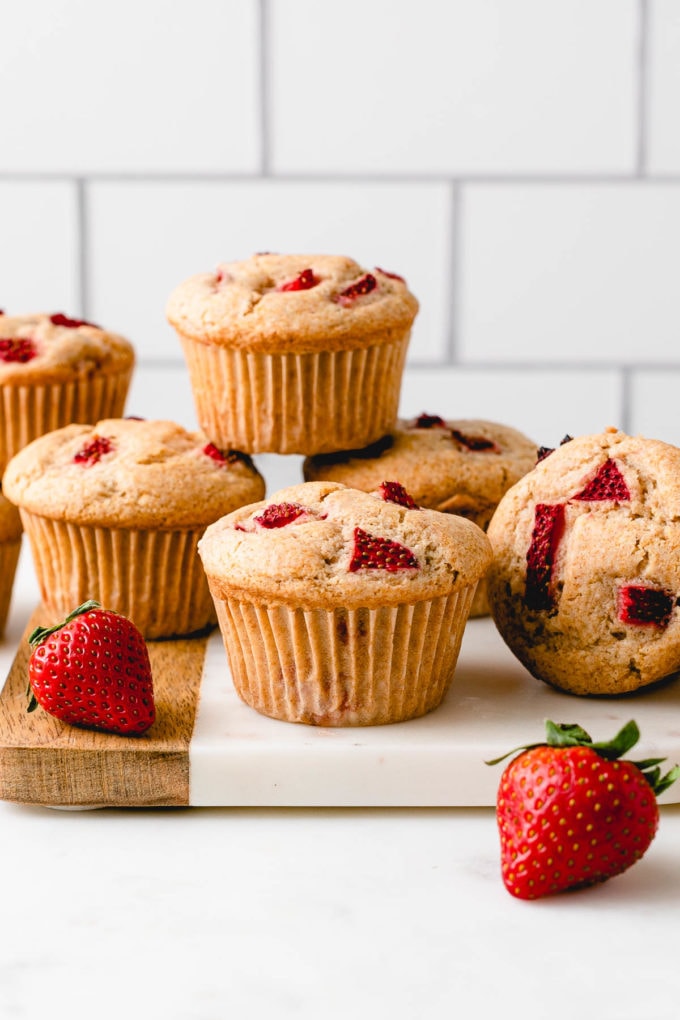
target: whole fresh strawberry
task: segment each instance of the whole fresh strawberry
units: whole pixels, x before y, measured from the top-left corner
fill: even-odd
[[[141,633],[129,619],[112,611],[101,608],[98,602],[90,600],[77,608],[61,623],[49,628],[36,628],[28,639],[32,650],[28,665],[29,690],[30,698],[28,711],[33,711],[39,703],[44,710],[68,724],[126,735],[140,735],[151,726],[156,716],[151,670],[147,648]]]
[[[520,752],[504,770],[497,794],[497,817],[501,846],[501,869],[505,886],[512,895],[522,899],[533,899],[601,882],[626,870],[643,856],[655,835],[660,817],[656,797],[670,786],[680,774],[678,765],[662,777],[659,767],[664,758],[635,762],[620,759],[639,740],[639,728],[632,720],[609,742],[595,743],[579,725],[546,722],[546,742],[515,749]],[[497,764],[508,755],[487,764]]]

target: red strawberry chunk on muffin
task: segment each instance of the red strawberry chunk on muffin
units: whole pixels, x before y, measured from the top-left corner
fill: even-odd
[[[351,305],[355,300],[372,292],[377,286],[377,280],[371,273],[367,273],[348,286],[339,294],[337,299],[340,304],[347,307]]]
[[[534,525],[529,549],[527,553],[527,567],[525,596],[524,600],[527,608],[534,610],[551,609],[555,601],[551,589],[552,574],[558,546],[564,530],[565,512],[565,504],[538,504],[535,508]]]
[[[0,360],[7,362],[12,362],[25,363],[33,359],[38,353],[34,341],[28,338],[12,338],[0,338]]]
[[[628,585],[619,590],[619,620],[624,623],[640,626],[652,626],[664,630],[669,624],[676,600],[674,595],[665,589],[651,587],[644,585]]]
[[[49,316],[50,322],[54,325],[70,328],[77,328],[81,326],[90,326],[96,328],[100,328],[93,323],[83,319],[73,318],[67,316],[62,313],[56,313]]]
[[[580,501],[593,501],[612,500],[620,502],[631,500],[630,492],[623,476],[615,461],[609,457],[602,465],[596,474],[585,486],[581,491],[571,498]]]
[[[283,292],[291,292],[311,289],[318,285],[321,281],[314,273],[311,268],[307,268],[299,273],[295,278],[280,285],[277,290]]]
[[[405,546],[392,540],[370,534],[361,528],[357,526],[354,531],[354,548],[349,567],[349,572],[355,572],[363,568],[372,569],[382,569],[392,572],[403,569],[416,569],[420,566],[413,553]]]
[[[74,462],[82,464],[84,466],[91,466],[99,462],[104,455],[113,452],[114,446],[110,438],[103,436],[94,436],[92,440],[84,445],[74,456]]]
[[[397,504],[409,509],[419,509],[412,496],[407,491],[404,486],[398,482],[392,481],[385,481],[380,484],[379,492],[383,500]]]

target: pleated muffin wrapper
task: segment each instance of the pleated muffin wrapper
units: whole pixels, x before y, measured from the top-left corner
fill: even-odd
[[[103,607],[116,611],[132,620],[146,639],[153,639],[192,635],[216,623],[213,603],[196,547],[205,527],[189,530],[132,530],[87,526],[53,520],[21,509],[22,521],[31,546],[34,564],[46,613],[58,621],[88,599],[96,599]]]
[[[133,370],[131,365],[121,370],[97,373],[82,379],[30,385],[6,384],[0,386],[0,466],[2,470],[16,453],[39,436],[72,423],[90,424],[103,419],[122,417]]]
[[[21,548],[21,537],[15,540],[0,542],[0,637],[4,634],[5,626],[7,621],[16,571]]]
[[[375,608],[304,609],[285,605],[263,606],[231,598],[215,597],[218,619],[237,693],[245,703],[264,715],[284,721],[334,727],[390,724],[422,716],[440,705],[451,683],[476,583],[432,599]]]
[[[179,334],[185,356],[200,427],[219,449],[235,448],[249,453],[272,452],[307,455],[363,447],[379,439],[392,429],[397,417],[403,370],[411,330],[397,340],[352,349],[306,353],[262,353],[200,342]]]

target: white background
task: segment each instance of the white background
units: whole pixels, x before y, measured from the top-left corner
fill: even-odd
[[[167,296],[183,277],[259,250],[340,252],[405,275],[421,303],[402,394],[402,412],[488,417],[519,427],[541,444],[612,425],[679,444],[680,329],[680,3],[676,0],[349,0],[0,0],[0,305],[11,313],[58,310],[89,318],[130,337],[140,356],[128,413],[196,421],[179,347],[163,316]],[[222,811],[61,814],[0,804],[0,1017],[145,1017],[185,1020],[237,1017],[563,1017],[590,1012],[620,1020],[677,1018],[677,919],[680,896],[680,813],[666,807],[658,840],[643,863],[600,889],[537,905],[515,903],[500,885],[492,811]],[[3,652],[6,662],[33,596],[29,566],[24,564],[22,597],[16,600]]]

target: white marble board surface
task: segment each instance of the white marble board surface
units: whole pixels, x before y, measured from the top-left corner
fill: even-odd
[[[493,806],[502,767],[484,764],[514,747],[543,739],[545,720],[580,723],[595,739],[608,739],[632,717],[641,728],[641,741],[628,756],[633,758],[666,757],[669,765],[680,760],[680,681],[672,679],[647,690],[619,698],[585,698],[561,693],[534,679],[507,649],[490,619],[472,619],[467,626],[453,683],[441,707],[423,718],[389,726],[358,728],[322,728],[281,722],[263,717],[240,701],[233,688],[221,639],[217,633],[208,641],[197,718],[190,746],[190,805],[195,806],[456,807]],[[680,784],[676,784],[660,797],[662,802],[680,802]]]

